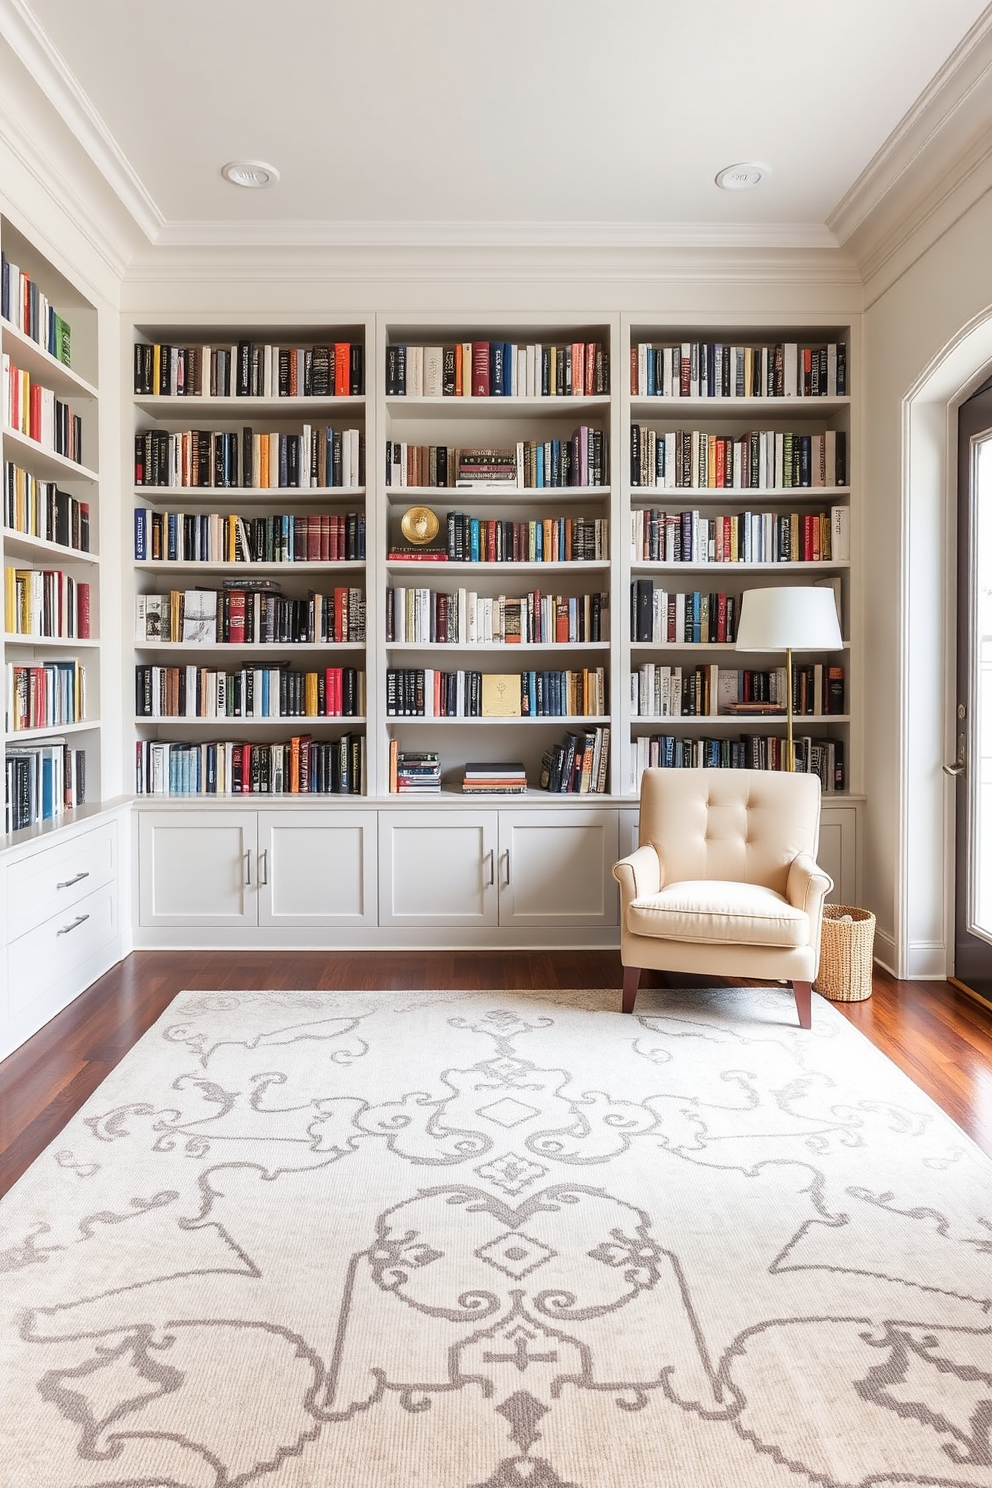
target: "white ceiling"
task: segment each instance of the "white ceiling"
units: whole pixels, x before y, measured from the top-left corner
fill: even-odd
[[[838,206],[928,89],[930,102],[963,74],[969,52],[990,29],[984,0],[524,0],[32,0],[2,0],[3,33],[152,238],[175,243],[272,241],[281,234],[321,242],[733,242],[835,245]],[[265,192],[240,191],[220,178],[220,166],[234,158],[262,159],[279,167],[282,184]],[[767,163],[772,173],[756,192],[719,192],[712,178],[722,166],[751,159]]]

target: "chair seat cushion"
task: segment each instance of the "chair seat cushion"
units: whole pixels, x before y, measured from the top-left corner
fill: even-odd
[[[807,915],[771,889],[758,885],[724,880],[685,880],[672,883],[655,894],[636,897],[629,905],[627,929],[630,933],[652,937],[701,943],[730,943],[795,948],[810,944],[810,928]]]

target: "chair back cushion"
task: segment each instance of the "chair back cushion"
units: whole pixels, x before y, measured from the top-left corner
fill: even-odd
[[[640,797],[639,844],[652,844],[658,855],[665,885],[680,880],[718,879],[762,885],[784,896],[790,864],[799,853],[808,853],[815,861],[818,844],[821,797],[820,779],[814,775],[761,770],[713,769],[648,769],[643,772]]]

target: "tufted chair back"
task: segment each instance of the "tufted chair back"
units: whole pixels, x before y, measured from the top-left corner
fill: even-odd
[[[665,883],[688,880],[724,880],[765,886],[784,896],[791,862],[802,852],[816,861],[820,810],[820,781],[813,775],[757,770],[649,769],[641,776],[639,844],[655,847]]]

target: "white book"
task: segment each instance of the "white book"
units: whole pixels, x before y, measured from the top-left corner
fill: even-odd
[[[421,349],[423,358],[422,387],[422,396],[427,397],[442,397],[443,381],[443,346],[427,346]]]
[[[194,589],[185,591],[182,634],[182,641],[202,644],[215,642],[217,630],[217,595],[215,591]]]
[[[801,391],[799,383],[799,366],[798,347],[797,343],[786,342],[783,347],[784,395],[790,397],[798,395]]]
[[[850,508],[845,505],[836,505],[831,507],[831,555],[833,561],[844,562],[850,561]]]

